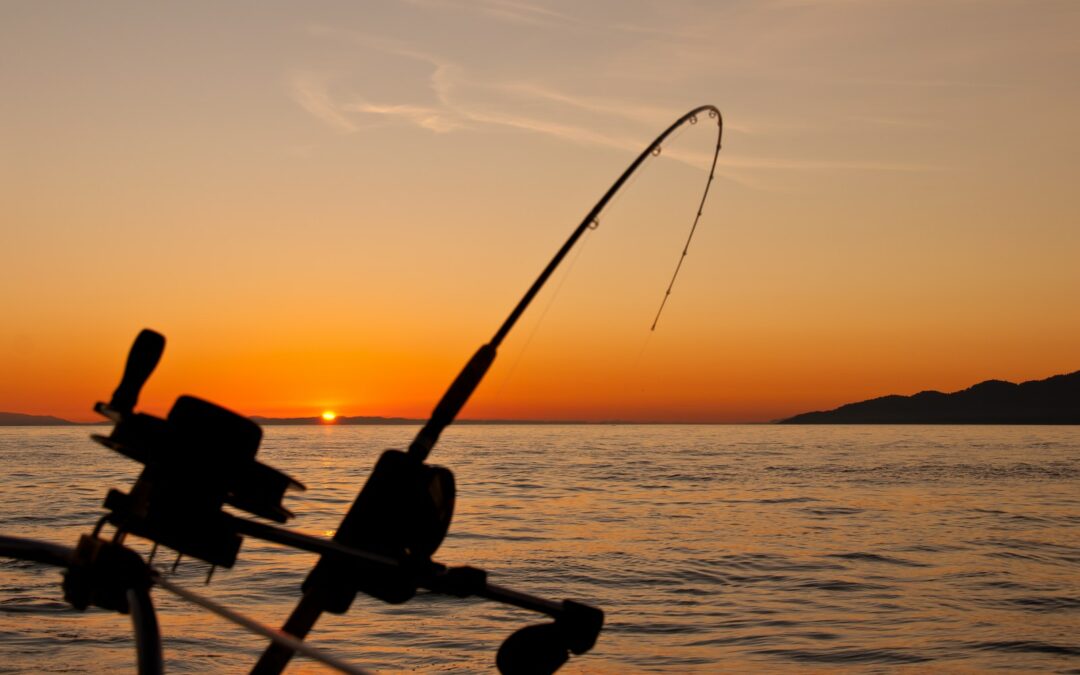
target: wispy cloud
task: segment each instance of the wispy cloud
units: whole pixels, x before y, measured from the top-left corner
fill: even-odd
[[[399,0],[406,4],[421,7],[472,13],[518,24],[580,26],[582,22],[572,16],[540,5],[514,0]]]
[[[572,95],[541,85],[529,82],[510,82],[492,85],[492,87],[512,95],[518,95],[524,98],[546,101],[564,105],[579,110],[623,118],[650,124],[660,123],[671,117],[671,109],[666,107],[647,105],[612,99]]]
[[[461,122],[438,108],[404,104],[382,105],[363,102],[358,102],[343,105],[341,110],[359,112],[371,115],[378,115],[390,117],[402,118],[423,128],[439,133],[452,131],[462,127]]]
[[[822,77],[820,81],[835,84],[915,89],[1005,89],[1011,86],[1000,82],[970,80],[934,78],[915,79],[911,78],[906,79],[885,77]]]
[[[583,127],[559,123],[537,118],[496,111],[486,111],[474,108],[470,109],[458,108],[459,112],[470,121],[528,131],[578,143],[622,150],[632,150],[636,148],[640,151],[642,141],[618,137]]]
[[[288,75],[288,90],[292,99],[306,111],[320,121],[341,132],[350,133],[355,131],[359,128],[345,115],[329,95],[327,85],[329,78],[325,75],[302,71],[294,71]]]
[[[374,115],[401,120],[432,131],[443,132],[487,125],[505,127],[543,134],[569,141],[624,150],[640,147],[640,139],[598,131],[589,127],[548,118],[524,115],[513,111],[523,108],[521,100],[552,103],[563,108],[607,115],[616,121],[654,124],[671,116],[671,110],[628,102],[576,96],[545,86],[529,82],[486,81],[469,76],[462,67],[403,42],[324,26],[314,26],[310,29],[313,34],[343,38],[362,47],[428,64],[431,68],[428,83],[433,102],[378,102],[358,97],[339,104],[326,93],[327,77],[319,78],[306,73],[294,82],[294,99],[319,120],[336,128],[354,130],[358,125],[348,117],[350,113]],[[462,91],[486,94],[471,98]]]
[[[816,159],[806,160],[786,158],[768,158],[739,156],[733,157],[729,155],[721,162],[727,166],[751,169],[774,169],[794,171],[810,171],[833,170],[897,172],[914,173],[945,171],[946,167],[927,164],[862,160],[824,160]]]
[[[940,128],[942,124],[937,120],[933,120],[910,117],[892,116],[876,116],[858,115],[849,117],[853,121],[880,127],[887,127],[917,129],[927,129]]]
[[[415,100],[380,100],[370,92],[346,94],[334,98],[328,94],[329,77],[303,72],[292,77],[292,97],[318,120],[340,131],[355,131],[374,117],[380,124],[397,123],[413,125],[436,134],[499,128],[538,134],[573,143],[634,153],[641,151],[643,140],[679,111],[637,101],[574,93],[540,82],[483,77],[443,57],[417,48],[408,42],[326,26],[312,26],[311,34],[342,40],[358,47],[428,65],[429,69],[425,90],[421,90]],[[716,172],[724,178],[768,190],[758,178],[749,178],[749,174],[771,171],[799,172],[844,171],[925,172],[943,170],[933,165],[870,159],[834,159],[767,157],[732,154],[730,150],[722,155]],[[665,147],[663,157],[698,167],[708,166],[712,152]],[[865,122],[880,125],[915,124],[904,120],[866,117]],[[415,3],[460,6],[455,0],[408,0]],[[727,125],[729,130],[755,133],[752,128]]]

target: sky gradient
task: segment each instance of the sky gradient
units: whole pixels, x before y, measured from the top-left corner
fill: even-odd
[[[690,126],[629,186],[508,339],[464,417],[710,421],[763,421],[889,393],[958,389],[988,378],[1027,380],[1080,369],[1080,190],[1080,41],[1080,4],[1074,2],[777,0],[758,2],[519,2],[515,0],[406,0],[356,3],[1,3],[0,12],[0,410],[92,420],[91,406],[115,388],[128,346],[142,327],[159,329],[170,341],[142,407],[162,415],[178,394],[193,393],[249,415],[426,415],[466,359],[492,334],[558,246],[634,156],[674,119],[697,104],[714,103],[725,115],[725,136],[713,191],[681,276],[656,333],[648,330],[697,205],[716,127]]]

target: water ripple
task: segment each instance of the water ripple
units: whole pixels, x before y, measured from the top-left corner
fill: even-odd
[[[1080,595],[1080,440],[1076,428],[947,427],[601,426],[451,427],[432,459],[453,469],[459,486],[455,522],[436,558],[449,564],[469,564],[490,570],[490,581],[556,600],[570,597],[605,608],[608,623],[594,651],[571,660],[567,672],[759,672],[936,670],[949,671],[1080,671],[1080,647],[1075,639]],[[348,614],[323,616],[313,634],[315,643],[358,665],[378,670],[490,672],[499,643],[515,630],[543,619],[515,608],[421,592],[410,603],[392,606],[359,595]],[[0,430],[0,532],[72,544],[93,525],[106,489],[130,485],[138,466],[90,443],[81,429]],[[130,622],[106,611],[75,612],[63,601],[58,570],[0,559],[0,635],[5,667],[20,672],[60,670],[79,663],[96,672],[130,671]],[[403,447],[416,430],[410,427],[269,427],[259,458],[299,477],[309,490],[286,498],[298,516],[291,528],[319,536],[331,536],[383,447]],[[300,597],[300,585],[316,557],[247,539],[234,569],[218,571],[211,586],[201,587],[206,565],[185,562],[175,579],[256,618],[278,626]],[[263,647],[262,642],[166,594],[156,593],[169,672],[245,672]]]

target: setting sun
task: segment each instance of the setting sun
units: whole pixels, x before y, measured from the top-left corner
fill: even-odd
[[[331,422],[335,421],[337,416],[334,412],[330,411],[326,411],[322,413],[321,417],[324,422]]]

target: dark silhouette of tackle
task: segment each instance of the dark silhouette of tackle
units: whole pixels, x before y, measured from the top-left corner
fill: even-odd
[[[94,409],[116,424],[109,435],[93,435],[95,441],[144,465],[130,491],[110,490],[104,502],[105,513],[74,549],[50,543],[0,535],[0,555],[65,567],[64,597],[79,610],[91,605],[132,615],[140,674],[162,671],[161,642],[150,591],[156,585],[271,640],[252,672],[264,675],[280,673],[296,651],[347,673],[365,672],[303,642],[323,612],[346,613],[358,591],[388,603],[406,603],[420,588],[460,597],[476,596],[548,615],[550,621],[514,631],[498,650],[495,663],[504,674],[554,673],[573,654],[585,654],[595,645],[605,620],[602,610],[573,600],[552,601],[490,583],[486,571],[470,566],[448,567],[433,559],[451,524],[457,490],[451,470],[426,463],[441,434],[455,419],[492,364],[500,344],[562,260],[588,228],[595,227],[604,208],[645,160],[659,153],[663,142],[680,126],[697,123],[700,115],[717,121],[717,139],[708,178],[692,226],[653,323],[654,330],[688,251],[712,183],[722,135],[722,117],[714,106],[701,106],[678,118],[637,157],[580,222],[489,341],[480,347],[449,387],[406,451],[385,450],[330,541],[280,527],[294,515],[282,505],[286,491],[304,488],[297,480],[255,459],[263,432],[255,422],[222,407],[191,396],[181,396],[164,419],[135,411],[140,391],[162,356],[166,339],[152,330],[142,330],[132,346],[121,382],[108,403],[98,403]],[[175,583],[151,564],[159,544],[187,556],[227,569],[236,563],[245,536],[316,553],[321,557],[302,585],[303,598],[278,632]],[[152,541],[154,548],[146,562],[124,543],[128,534]],[[248,515],[233,515],[222,508],[227,504]],[[103,536],[106,524],[113,528],[111,537]]]

